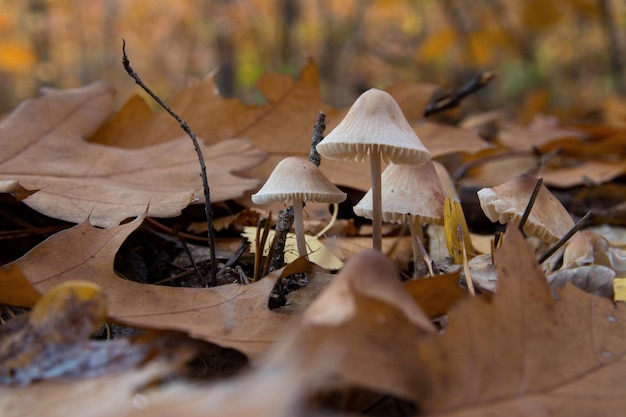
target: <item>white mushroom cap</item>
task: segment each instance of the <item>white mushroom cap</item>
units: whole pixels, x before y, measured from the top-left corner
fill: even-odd
[[[330,182],[317,167],[307,160],[297,157],[287,157],[277,164],[267,181],[259,191],[250,197],[255,204],[267,204],[281,202],[292,204],[296,201],[304,202],[337,203],[344,201],[347,195]]]
[[[401,164],[419,165],[430,158],[430,153],[421,142],[417,135],[406,119],[399,106],[390,94],[377,89],[370,89],[364,93],[356,100],[343,120],[317,145],[316,149],[322,156],[332,159],[361,162],[379,148],[383,161]]]
[[[570,242],[563,254],[563,269],[572,268],[588,265],[600,265],[608,267],[614,270],[619,277],[626,276],[626,251],[620,249],[610,244],[606,238],[599,234],[590,230],[586,230],[578,233]]]
[[[419,166],[390,164],[382,174],[382,217],[384,221],[398,223],[402,223],[406,214],[413,222],[418,216],[423,223],[443,224],[443,206],[445,199],[445,192],[432,162],[429,161]],[[372,219],[373,211],[372,191],[370,189],[353,209],[358,216]]]
[[[482,210],[492,222],[498,221],[503,224],[507,223],[511,218],[518,225],[527,206],[537,180],[534,176],[522,174],[505,183],[492,188],[483,188],[477,192]],[[524,226],[524,233],[534,236],[549,244],[555,243],[573,227],[574,223],[570,215],[560,202],[550,192],[546,187],[542,185],[529,216]]]

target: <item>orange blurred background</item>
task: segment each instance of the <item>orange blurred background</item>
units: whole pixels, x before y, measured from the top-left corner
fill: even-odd
[[[503,108],[509,112],[554,111],[579,117],[592,114],[606,98],[626,93],[624,66],[626,47],[626,3],[618,0],[481,0],[470,2],[458,0],[129,0],[0,0],[0,113],[7,112],[24,99],[36,95],[40,86],[75,87],[100,79],[110,82],[117,89],[120,103],[138,90],[121,66],[121,44],[124,37],[131,63],[149,85],[166,100],[188,83],[215,70],[223,94],[254,102],[261,100],[252,85],[266,69],[295,75],[311,56],[317,63],[321,72],[323,94],[327,102],[336,106],[348,106],[360,91],[373,86],[382,87],[397,81],[433,82],[450,91],[487,68],[497,70],[497,81],[471,100],[471,111]]]

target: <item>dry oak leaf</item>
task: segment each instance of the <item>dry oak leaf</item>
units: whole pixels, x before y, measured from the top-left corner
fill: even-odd
[[[149,207],[148,215],[158,217],[175,216],[198,196],[201,185],[199,164],[191,141],[177,134],[178,139],[139,149],[131,150],[87,142],[83,138],[92,134],[112,113],[114,92],[107,84],[97,82],[85,87],[69,90],[44,89],[41,97],[24,102],[0,123],[0,144],[4,152],[0,156],[0,181],[17,180],[22,188],[39,191],[23,200],[27,205],[49,216],[77,223],[89,217],[92,224],[105,227],[116,225],[123,219],[140,215]],[[230,172],[248,168],[262,161],[265,156],[246,139],[224,141],[204,148],[212,201],[221,201],[241,196],[245,191],[258,185],[258,180],[236,177]]]
[[[235,348],[254,359],[273,343],[286,324],[292,321],[292,316],[276,313],[268,309],[268,298],[276,282],[282,275],[278,270],[251,285],[230,284],[208,289],[198,288],[180,288],[142,284],[121,278],[113,270],[114,257],[121,244],[142,222],[144,218],[140,217],[124,225],[103,229],[95,228],[87,221],[57,233],[33,249],[15,263],[30,282],[40,293],[69,280],[87,280],[100,286],[106,297],[108,314],[112,319],[130,325],[147,328],[184,331],[194,337],[212,342],[221,346]],[[295,263],[281,271],[286,275],[305,270],[301,263]]]
[[[498,289],[490,301],[476,297],[464,298],[449,314],[449,325],[443,334],[419,335],[419,329],[400,308],[399,300],[384,300],[355,291],[358,277],[353,278],[352,290],[331,293],[332,285],[305,311],[304,323],[291,344],[282,345],[283,349],[307,352],[310,362],[329,351],[344,353],[336,370],[343,382],[400,396],[417,402],[422,416],[606,416],[621,415],[626,406],[625,388],[626,314],[623,304],[614,305],[610,300],[587,294],[570,285],[559,292],[559,301],[553,299],[544,276],[535,259],[533,250],[515,227],[510,227],[495,257],[500,279]],[[367,274],[372,267],[356,265],[352,274]],[[350,304],[338,303],[350,294],[353,298]],[[394,271],[386,271],[378,276],[387,276]]]
[[[345,117],[348,109],[337,109],[325,104],[320,93],[320,83],[317,67],[311,62],[301,70],[299,79],[267,72],[257,83],[257,88],[268,102],[260,106],[247,105],[236,99],[224,98],[219,95],[213,76],[181,91],[172,101],[172,108],[184,117],[200,136],[210,143],[234,137],[247,137],[256,145],[270,156],[265,162],[244,172],[249,176],[266,179],[278,162],[288,156],[308,157],[311,145],[312,128],[319,110],[326,113],[327,134]],[[435,89],[436,85],[400,83],[387,89],[398,102],[408,120],[415,123],[415,129],[423,143],[429,148],[433,157],[454,152],[474,152],[489,146],[471,131],[427,122],[416,123],[422,116],[423,110]],[[119,113],[89,139],[96,142],[131,148],[162,142],[171,136],[177,127],[176,123],[164,113],[152,114],[145,102],[135,97],[129,100]],[[370,189],[370,172],[367,164],[349,163],[333,160],[324,160],[320,168],[333,183],[363,190]]]
[[[311,303],[296,326],[284,338],[285,342],[277,345],[267,354],[275,360],[298,356],[303,368],[313,369],[321,361],[334,363],[333,374],[327,379],[336,384],[337,376],[342,383],[410,398],[410,389],[419,378],[419,369],[413,366],[415,347],[425,335],[434,333],[434,326],[403,286],[393,262],[380,252],[370,249],[358,254],[351,258],[329,286]]]
[[[108,374],[79,381],[65,381],[53,380],[43,381],[23,387],[0,387],[0,415],[7,417],[42,416],[51,417],[82,417],[86,415],[93,417],[102,417],[119,416],[121,412],[140,405],[143,398],[140,389],[171,374],[175,366],[162,357],[157,361],[152,361],[140,368],[127,367],[125,372]]]
[[[532,249],[515,227],[509,227],[501,247],[496,250],[495,259],[499,277],[498,288],[490,303],[479,298],[468,299],[451,312],[449,326],[445,334],[425,340],[417,346],[414,369],[419,370],[421,382],[414,385],[411,397],[419,403],[424,415],[452,416],[513,416],[517,415],[570,416],[605,416],[621,414],[626,406],[624,368],[626,353],[626,313],[623,304],[613,305],[609,300],[588,294],[570,285],[560,292],[558,301],[553,300],[543,273],[537,264]]]

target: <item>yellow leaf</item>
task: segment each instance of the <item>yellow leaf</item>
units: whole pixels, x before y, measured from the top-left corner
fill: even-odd
[[[87,336],[106,320],[106,307],[104,295],[99,285],[86,281],[67,281],[53,288],[44,294],[42,298],[36,303],[30,314],[30,322],[37,327],[47,326],[52,322],[78,325],[84,329]]]
[[[469,259],[473,257],[475,252],[472,243],[470,235],[462,208],[460,203],[447,196],[444,205],[444,227],[447,247],[450,254],[456,264],[463,264],[462,250],[457,231],[459,225],[461,228],[463,239]]]
[[[615,278],[613,282],[614,292],[614,301],[618,302],[616,301],[626,302],[626,278]]]
[[[343,266],[343,262],[329,250],[325,246],[317,237],[309,235],[305,235],[308,257],[310,261],[326,269],[339,269]],[[295,261],[298,256],[295,234],[288,232],[285,248],[285,262],[288,263]],[[256,227],[245,227],[242,236],[251,241],[250,249],[253,254],[255,247],[254,243],[256,234]],[[275,230],[270,230],[264,249],[264,255],[267,255],[274,238]]]

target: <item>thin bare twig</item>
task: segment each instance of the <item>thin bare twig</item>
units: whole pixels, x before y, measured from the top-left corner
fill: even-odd
[[[424,111],[424,117],[426,117],[458,106],[465,97],[483,88],[492,81],[496,77],[495,72],[491,70],[487,70],[465,83],[457,90],[445,95],[433,98],[427,105]]]
[[[523,228],[528,218],[533,207],[539,192],[543,183],[543,178],[539,178],[536,183],[532,193],[529,199],[529,201],[525,210],[518,226],[519,231],[523,234],[524,238],[526,236],[523,230]]]
[[[558,242],[553,246],[539,259],[538,263],[541,264],[547,260],[559,249],[589,220],[592,215],[592,211],[590,211],[584,215]]]
[[[463,263],[464,273],[468,290],[471,295],[476,295],[471,274],[469,267],[467,255],[467,251],[466,249],[461,225],[457,225],[457,235],[461,246],[463,259]]]
[[[190,261],[193,268],[200,279],[201,283],[203,281],[203,277],[195,261],[187,244],[187,243],[182,237],[179,232],[177,228],[173,228],[174,233],[181,243],[187,256]]]
[[[217,262],[215,252],[214,232],[209,185],[206,173],[206,167],[200,146],[196,135],[190,128],[187,123],[153,92],[140,78],[131,66],[125,50],[126,43],[123,39],[123,58],[122,62],[126,71],[144,91],[150,95],[157,103],[175,119],[191,139],[198,157],[201,170],[200,176],[202,177],[205,200],[205,212],[208,228],[208,240],[211,262],[211,272],[210,279],[208,283],[210,286],[214,286],[216,282],[217,270]]]

